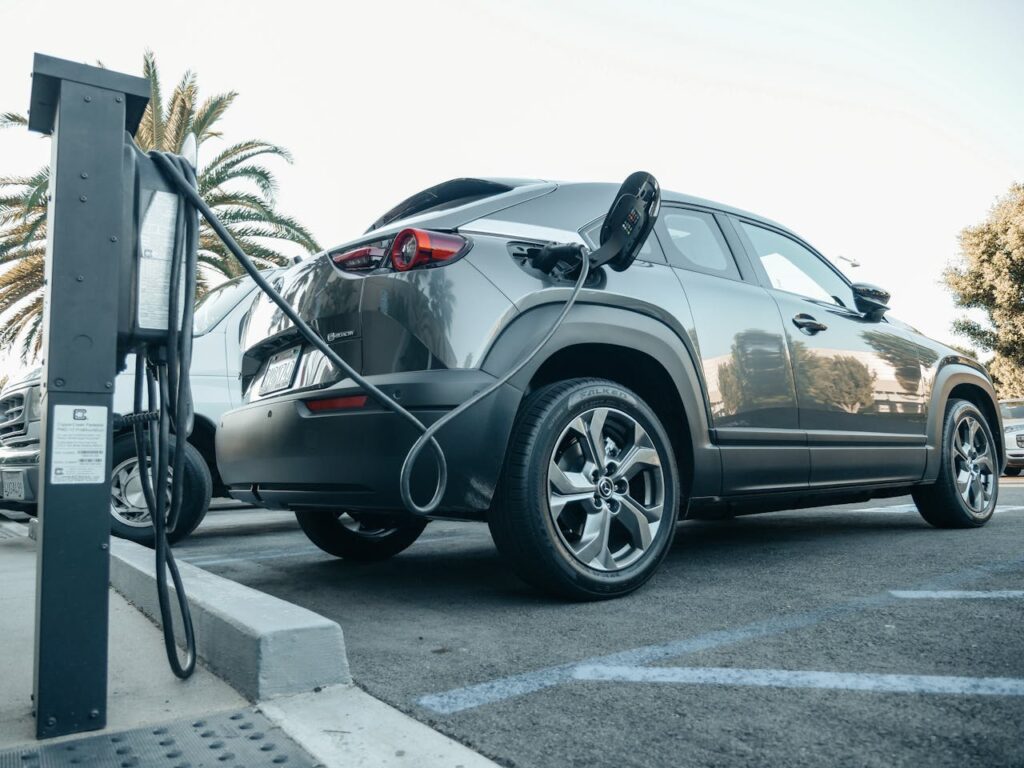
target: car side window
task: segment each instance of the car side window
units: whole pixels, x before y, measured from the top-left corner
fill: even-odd
[[[800,295],[813,300],[836,304],[850,309],[854,306],[851,290],[845,281],[816,254],[789,237],[762,227],[741,221],[740,225],[752,244],[755,253],[766,273],[773,288]]]
[[[665,264],[665,259],[653,236],[649,236],[638,253],[637,260],[661,264]],[[580,233],[586,244],[592,251],[596,251],[600,246],[600,233],[604,220],[604,216],[584,228]]]
[[[670,262],[673,266],[714,275],[739,279],[740,274],[719,226],[712,215],[704,212],[668,207],[663,207],[655,227]]]

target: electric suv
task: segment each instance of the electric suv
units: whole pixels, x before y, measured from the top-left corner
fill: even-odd
[[[448,487],[435,517],[488,521],[496,546],[522,578],[544,589],[579,599],[611,597],[633,590],[651,576],[670,547],[678,521],[911,494],[924,519],[936,527],[978,528],[993,515],[1005,452],[994,387],[981,365],[886,315],[888,294],[870,285],[854,284],[799,236],[776,223],[732,207],[665,191],[653,232],[628,270],[594,268],[556,335],[506,385],[447,425],[436,435],[448,463]],[[430,424],[513,368],[548,332],[575,286],[566,275],[538,268],[538,254],[551,242],[598,248],[603,218],[616,194],[612,184],[458,178],[414,195],[380,218],[363,237],[291,269],[284,277],[283,296],[340,357],[424,422]],[[407,421],[380,407],[308,344],[271,300],[259,297],[250,312],[242,344],[245,405],[224,415],[217,433],[218,465],[232,496],[258,505],[292,509],[306,535],[328,554],[362,560],[386,558],[411,545],[428,521],[404,512],[399,489],[399,467],[418,433]],[[412,471],[412,496],[425,503],[435,486],[437,466],[426,450]]]

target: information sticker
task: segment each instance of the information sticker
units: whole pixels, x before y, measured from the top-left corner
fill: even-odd
[[[168,192],[157,191],[153,195],[144,215],[140,231],[140,254],[138,278],[138,298],[137,321],[139,327],[144,329],[163,330],[168,328],[169,297],[178,205],[178,196]],[[183,309],[182,298],[179,298],[179,310]],[[183,297],[184,285],[183,278],[180,284]],[[180,329],[181,316],[177,320]]]
[[[105,471],[108,434],[108,410],[105,406],[55,405],[53,411],[53,417],[50,480],[51,484],[88,484],[110,482]]]

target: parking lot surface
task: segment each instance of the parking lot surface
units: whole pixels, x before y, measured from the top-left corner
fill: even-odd
[[[780,765],[1024,766],[1024,482],[1004,478],[996,517],[981,530],[941,531],[928,527],[905,498],[681,525],[671,552],[653,581],[631,597],[609,602],[573,605],[544,597],[521,584],[500,560],[483,525],[432,522],[415,546],[388,562],[365,565],[335,560],[308,543],[289,514],[259,510],[214,511],[193,537],[176,548],[182,559],[311,609],[342,623],[354,678],[365,690],[508,766]]]

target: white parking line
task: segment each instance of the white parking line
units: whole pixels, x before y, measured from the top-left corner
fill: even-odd
[[[573,676],[575,680],[621,682],[766,687],[806,689],[825,689],[897,693],[974,695],[1024,696],[1024,679],[995,677],[983,678],[948,676],[826,672],[822,671],[799,671],[768,669],[611,666],[580,666],[575,669]]]
[[[908,514],[917,512],[917,507],[913,504],[897,504],[899,505],[880,506],[854,509],[845,511],[852,513],[883,514]],[[996,508],[995,513],[998,514],[1009,512],[1013,512],[1024,510],[1024,506],[1016,505],[1010,506],[1000,506]]]
[[[551,666],[422,696],[415,700],[417,705],[439,714],[453,714],[547,689],[573,680],[576,668],[597,666],[607,667],[649,664],[702,651],[778,635],[797,629],[805,628],[870,609],[893,604],[896,599],[888,591],[811,611],[772,617],[733,629],[714,631],[691,637],[656,645],[650,645],[610,654]],[[922,585],[934,589],[955,587],[993,575],[1020,570],[1024,565],[1024,557],[1013,560],[973,567],[939,576]]]
[[[951,590],[932,591],[920,590],[891,590],[890,594],[895,597],[907,599],[1017,599],[1024,598],[1024,590],[995,590],[985,591]]]

